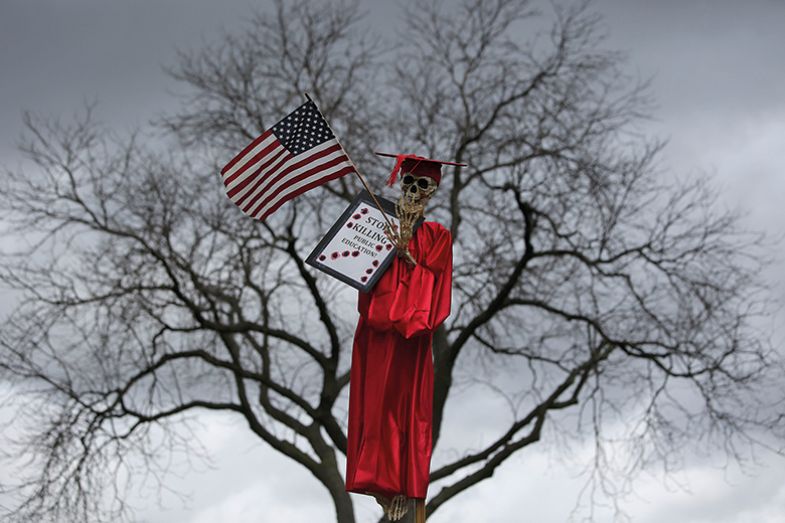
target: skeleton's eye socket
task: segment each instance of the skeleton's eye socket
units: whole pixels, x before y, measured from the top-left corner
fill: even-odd
[[[408,185],[414,183],[415,177],[409,174],[407,174],[403,176],[402,180],[404,184]]]
[[[420,188],[425,189],[429,188],[430,183],[429,179],[425,178],[420,178],[417,182],[417,184]]]

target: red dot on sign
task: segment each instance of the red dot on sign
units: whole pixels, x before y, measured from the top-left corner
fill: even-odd
[[[382,245],[378,244],[379,245],[375,245],[377,246],[375,247],[377,251],[382,251]]]
[[[337,259],[340,255],[337,251],[331,254],[331,258],[333,259]]]
[[[376,267],[379,265],[379,261],[377,260],[373,260],[372,264],[375,268]]]
[[[373,271],[373,269],[369,269],[371,268],[365,270],[366,274],[371,274]]]
[[[362,214],[366,214],[368,213],[368,209],[367,208],[363,208],[362,210],[361,208],[361,212]]]
[[[352,256],[355,257],[359,256],[360,252],[357,250],[356,250],[352,252]]]
[[[392,248],[392,244],[387,244],[386,247],[387,250],[390,250]]]
[[[354,213],[353,218],[356,220],[361,218],[361,215],[359,214],[355,214]]]
[[[345,257],[348,257],[350,255],[350,251],[346,250],[348,251],[343,251],[342,255]]]
[[[363,282],[367,281],[367,276],[362,276],[361,279],[362,283]]]
[[[348,222],[347,225],[347,227],[351,229],[353,226],[352,222]]]
[[[324,261],[326,258],[327,257],[323,254],[319,256],[319,260],[322,261]]]

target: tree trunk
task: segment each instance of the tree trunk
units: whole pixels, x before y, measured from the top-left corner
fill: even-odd
[[[336,519],[337,523],[355,523],[355,518],[352,501],[350,495],[345,491],[343,481],[340,481],[340,485],[335,486],[333,485],[328,485],[336,512]]]

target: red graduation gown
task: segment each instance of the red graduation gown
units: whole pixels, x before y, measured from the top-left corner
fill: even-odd
[[[452,244],[450,232],[438,223],[426,221],[417,231],[408,248],[418,264],[413,267],[397,256],[369,294],[360,293],[358,303],[360,317],[354,337],[350,389],[346,485],[347,492],[376,493],[391,497],[400,494],[415,498],[426,498],[432,447],[433,366],[431,345],[433,332],[449,315],[451,302]]]

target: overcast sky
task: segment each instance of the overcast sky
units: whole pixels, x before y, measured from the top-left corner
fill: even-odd
[[[659,107],[647,131],[671,139],[662,161],[669,172],[686,177],[708,172],[722,190],[724,204],[747,211],[746,223],[752,228],[782,234],[785,216],[785,0],[720,1],[676,0],[599,0],[595,5],[604,16],[612,47],[629,53],[631,71],[643,77],[653,76],[652,92]],[[248,0],[2,0],[0,7],[0,163],[9,167],[20,161],[15,149],[23,109],[67,117],[78,109],[84,99],[98,99],[100,118],[120,129],[141,125],[172,106],[171,85],[161,66],[172,63],[175,48],[195,48],[240,24],[253,5],[265,4]],[[145,495],[138,498],[140,521],[163,522],[329,521],[333,509],[323,489],[303,469],[259,446],[241,426],[231,424],[225,416],[204,415],[203,443],[215,454],[215,469],[173,480],[175,486],[192,494],[186,505],[170,501],[166,508],[156,507]],[[749,477],[720,471],[721,460],[694,460],[679,477],[691,487],[691,493],[670,489],[658,477],[642,478],[636,497],[623,504],[634,521],[681,523],[710,522],[780,522],[785,520],[785,461],[765,456],[766,464]],[[471,521],[514,521],[551,522],[565,521],[581,483],[574,470],[540,450],[526,451],[488,482],[450,503],[433,518],[434,522]],[[392,2],[364,1],[372,23],[391,30],[397,22]],[[375,521],[377,513],[372,502],[358,498],[358,521]],[[771,273],[774,288],[784,291],[785,270],[782,264]],[[770,321],[784,323],[782,315]]]

